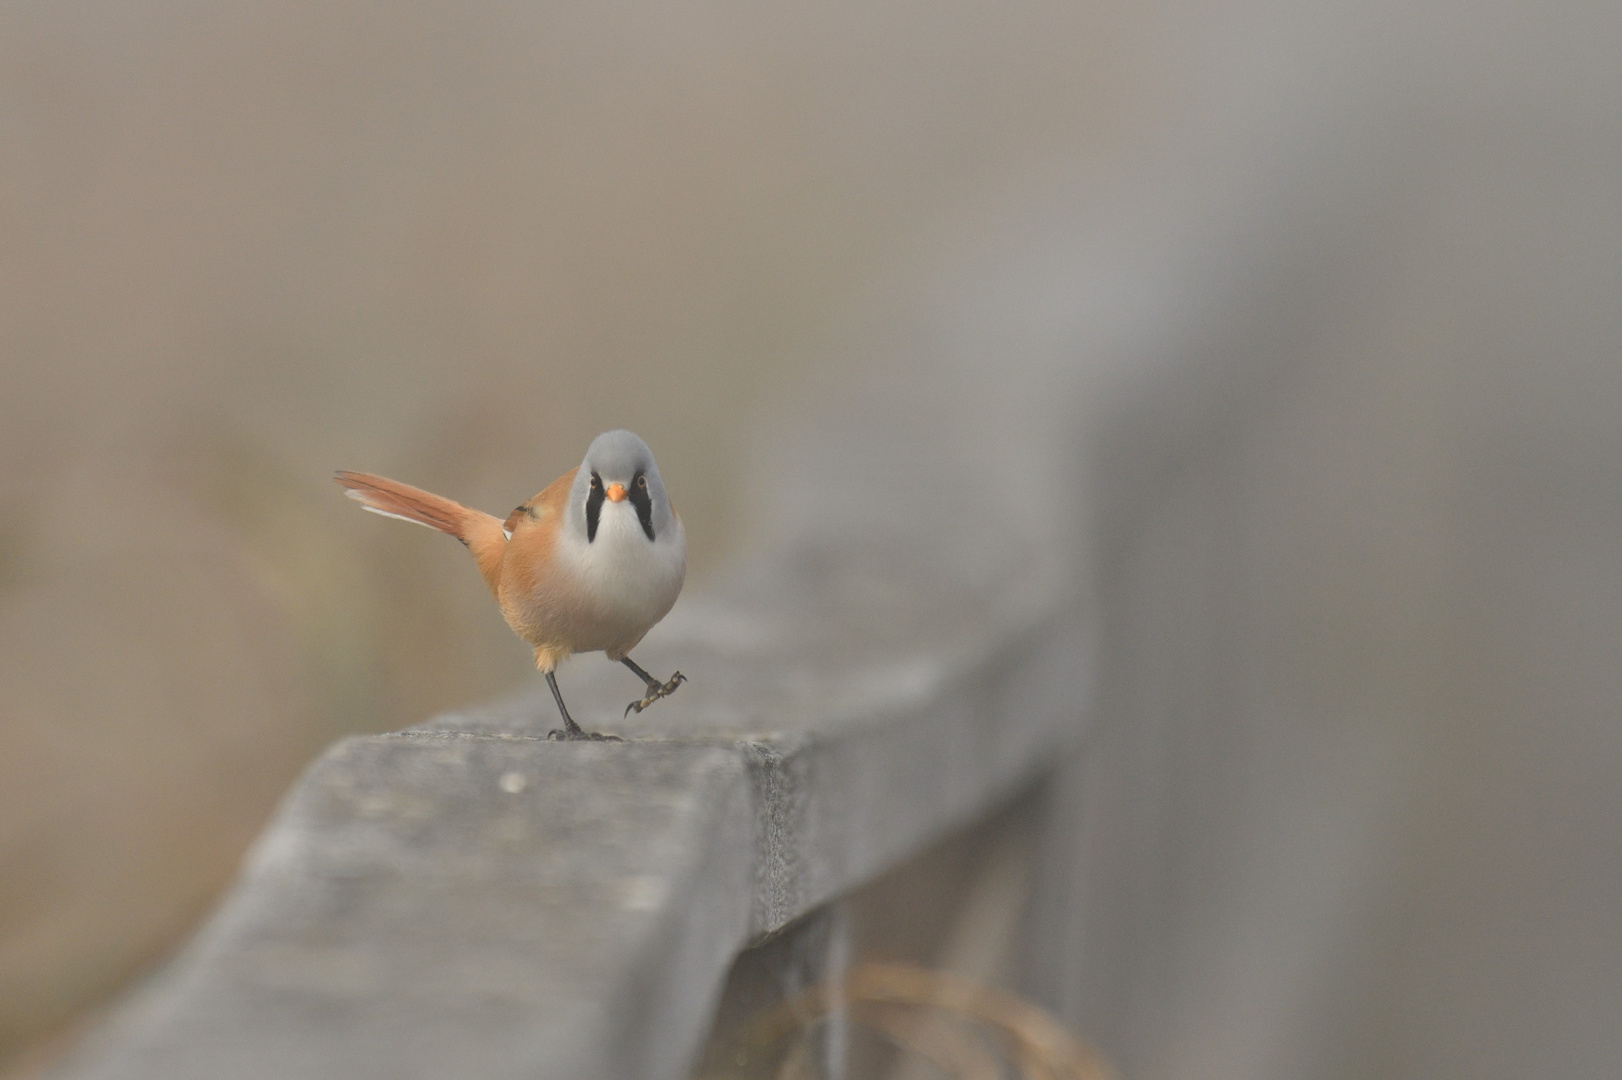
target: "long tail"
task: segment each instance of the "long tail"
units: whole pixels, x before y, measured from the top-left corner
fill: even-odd
[[[384,477],[340,470],[335,475],[336,482],[346,489],[346,495],[362,504],[363,508],[377,514],[423,525],[454,536],[471,550],[487,583],[494,593],[499,583],[501,559],[507,542],[501,521],[493,516],[464,506],[450,499]]]

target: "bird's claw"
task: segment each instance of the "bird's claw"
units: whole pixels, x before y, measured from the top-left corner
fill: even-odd
[[[631,703],[627,706],[623,716],[628,716],[633,712],[639,713],[656,701],[670,695],[687,680],[681,672],[677,670],[669,680],[661,685],[650,682],[648,695],[642,699]]]
[[[587,741],[624,742],[623,738],[619,736],[595,732],[586,732],[577,728],[573,730],[565,729],[554,729],[549,732],[547,738],[552,741]]]

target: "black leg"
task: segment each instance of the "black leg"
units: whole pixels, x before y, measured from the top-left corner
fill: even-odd
[[[565,728],[560,731],[555,729],[549,737],[558,738],[578,738],[583,737],[584,733],[573,720],[566,707],[553,672],[549,671],[544,674],[565,723]]]
[[[554,740],[576,740],[621,741],[618,737],[594,733],[586,733],[574,722],[567,709],[558,686],[553,672],[547,671],[545,676],[564,721],[565,727],[561,729],[555,729],[550,732],[548,738]]]
[[[626,656],[619,661],[628,668],[646,684],[650,690],[661,685],[660,681],[652,676],[633,661],[630,657]]]
[[[628,705],[624,715],[628,715],[633,711],[639,713],[654,702],[673,693],[676,688],[686,681],[686,677],[679,671],[675,672],[669,681],[662,683],[634,662],[630,657],[626,656],[621,659],[621,663],[643,680],[648,690],[647,696]]]

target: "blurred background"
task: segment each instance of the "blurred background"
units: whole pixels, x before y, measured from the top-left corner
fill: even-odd
[[[772,483],[773,448],[792,438],[815,448],[823,419],[862,409],[905,418],[895,430],[973,464],[968,500],[1066,477],[1051,530],[1106,613],[1106,667],[1086,833],[1092,971],[1066,1006],[1130,1077],[1618,1075],[1622,1047],[1622,8],[1600,2],[1289,4],[1276,0],[750,4],[427,2],[88,2],[0,4],[0,1076],[31,1076],[110,995],[159,961],[204,915],[301,765],[340,734],[393,729],[530,684],[534,672],[454,544],[355,512],[328,482],[335,467],[383,472],[500,514],[575,464],[596,431],[626,425],[648,438],[688,523],[696,589],[772,531],[751,496]]]

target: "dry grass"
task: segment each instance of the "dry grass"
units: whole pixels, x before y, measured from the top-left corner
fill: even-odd
[[[1046,1011],[1019,997],[955,974],[895,963],[860,963],[840,981],[819,983],[767,1010],[741,1030],[735,1062],[742,1064],[778,1053],[786,1042],[791,1043],[776,1072],[777,1080],[807,1080],[814,1075],[811,1032],[815,1025],[837,1014],[870,1029],[956,1080],[1006,1080],[1010,1065],[1020,1080],[1111,1080],[1113,1074],[1087,1045],[1073,1036]],[[706,1080],[722,1080],[722,1073]]]

